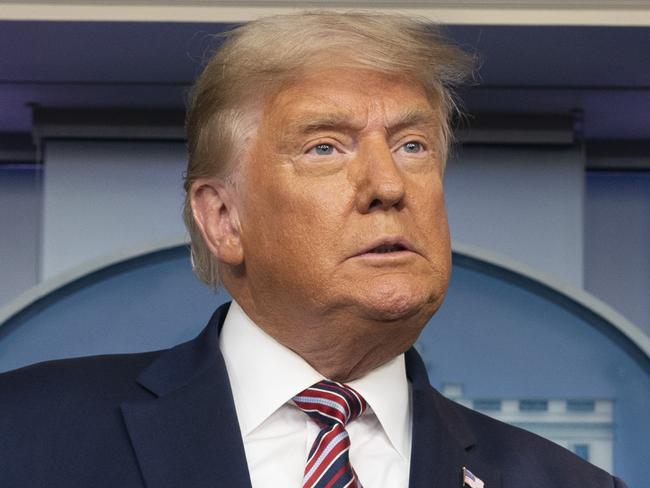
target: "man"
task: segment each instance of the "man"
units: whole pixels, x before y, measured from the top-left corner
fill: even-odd
[[[209,63],[192,91],[187,122],[190,159],[187,174],[185,219],[191,234],[193,262],[198,275],[213,287],[222,283],[234,298],[232,305],[221,307],[198,339],[163,352],[62,361],[27,368],[1,376],[2,408],[0,431],[7,443],[0,461],[0,486],[294,487],[524,487],[623,486],[622,482],[545,440],[495,421],[446,400],[430,387],[423,364],[411,346],[444,299],[450,274],[450,246],[442,186],[453,104],[449,89],[467,73],[468,57],[440,38],[430,26],[397,16],[321,13],[266,18],[236,29]]]

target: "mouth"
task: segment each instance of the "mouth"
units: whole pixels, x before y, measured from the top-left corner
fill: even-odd
[[[406,239],[402,237],[397,237],[395,238],[382,238],[372,243],[356,255],[357,256],[380,255],[401,253],[414,251],[414,246]]]
[[[408,250],[400,244],[391,245],[385,244],[387,245],[381,245],[371,249],[366,253],[373,253],[380,254],[396,252],[404,251]]]

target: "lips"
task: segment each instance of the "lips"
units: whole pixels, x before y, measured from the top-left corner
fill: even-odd
[[[384,253],[397,252],[406,250],[402,245],[398,244],[396,245],[382,245],[372,249],[367,252],[374,253]]]
[[[414,246],[405,238],[400,236],[398,237],[391,237],[381,238],[373,242],[356,255],[359,256],[366,254],[384,254],[408,251],[414,251]]]

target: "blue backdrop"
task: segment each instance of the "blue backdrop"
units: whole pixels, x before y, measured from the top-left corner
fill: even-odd
[[[645,486],[650,476],[650,360],[612,326],[594,313],[558,292],[529,278],[467,256],[455,254],[452,283],[446,302],[425,330],[418,344],[428,367],[432,384],[438,387],[448,383],[462,384],[464,398],[589,399],[609,399],[614,402],[613,433],[614,472],[628,481],[630,488]],[[0,372],[43,360],[94,354],[143,351],[165,348],[192,338],[202,329],[215,307],[229,298],[224,292],[215,295],[194,277],[189,266],[187,249],[183,246],[149,254],[101,269],[63,286],[27,307],[0,325]]]

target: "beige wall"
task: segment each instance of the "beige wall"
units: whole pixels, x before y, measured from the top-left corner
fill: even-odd
[[[576,25],[650,26],[650,2],[646,0],[599,0],[593,1],[569,0],[565,1],[555,0],[489,0],[423,1],[385,0],[287,1],[268,0],[246,1],[193,0],[119,1],[84,0],[80,1],[24,0],[20,1],[0,1],[0,19],[47,20],[160,21],[189,22],[195,21],[234,22],[246,21],[261,16],[282,13],[301,8],[363,8],[401,12],[407,14],[427,17],[439,22],[457,24]]]

